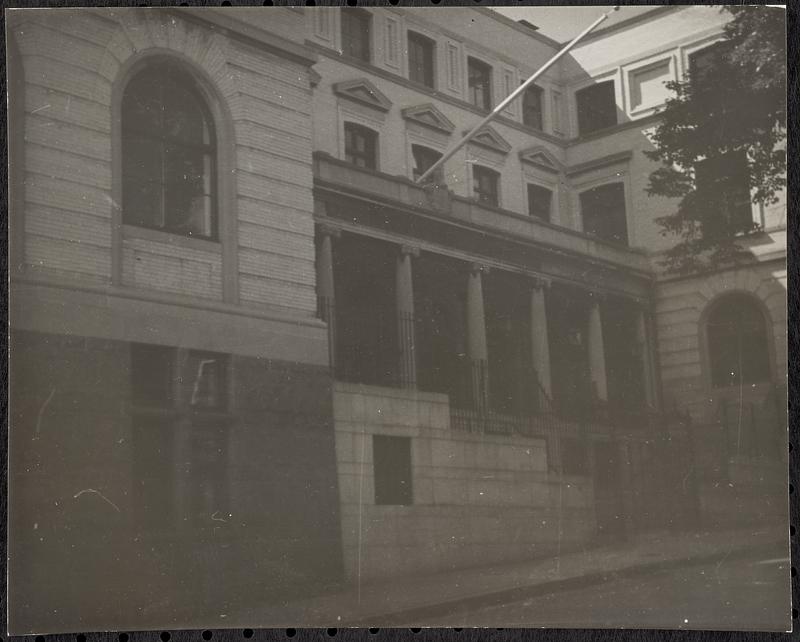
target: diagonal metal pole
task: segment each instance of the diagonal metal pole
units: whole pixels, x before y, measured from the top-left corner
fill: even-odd
[[[568,52],[584,37],[602,22],[614,11],[619,10],[619,4],[600,17],[572,40],[553,57],[523,83],[518,88],[502,101],[485,117],[457,143],[420,176],[416,182],[421,183],[440,167],[470,140],[474,137],[477,132],[501,112],[515,99],[520,95],[540,76],[557,61]]]

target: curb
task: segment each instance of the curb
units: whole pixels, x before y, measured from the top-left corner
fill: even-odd
[[[651,572],[677,569],[687,566],[724,560],[734,560],[760,552],[774,552],[776,547],[783,545],[783,540],[751,547],[741,547],[724,553],[718,552],[700,555],[695,557],[644,562],[620,569],[594,572],[588,574],[523,586],[417,607],[361,618],[352,622],[338,622],[339,626],[358,628],[366,628],[370,626],[380,626],[386,628],[417,625],[419,621],[442,617],[443,612],[449,615],[458,614],[539,596],[597,585],[612,579],[631,578]]]

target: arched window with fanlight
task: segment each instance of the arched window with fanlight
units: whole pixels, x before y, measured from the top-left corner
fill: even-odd
[[[124,89],[121,106],[122,180],[122,207],[124,224],[161,230],[180,235],[217,239],[216,184],[216,144],[214,127],[208,106],[191,74],[176,62],[159,58],[136,72],[130,79]]]
[[[757,301],[745,294],[734,293],[723,296],[713,306],[708,315],[705,328],[706,332],[711,380],[714,387],[725,387],[743,384],[752,384],[767,382],[771,379],[766,319]]]

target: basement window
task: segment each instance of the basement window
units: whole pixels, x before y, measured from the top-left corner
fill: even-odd
[[[376,505],[411,505],[413,501],[412,488],[411,439],[406,437],[373,435],[373,455],[375,498]]]

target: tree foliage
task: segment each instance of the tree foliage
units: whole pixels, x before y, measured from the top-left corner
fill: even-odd
[[[688,75],[681,81],[666,84],[674,93],[660,112],[661,120],[652,137],[656,150],[644,152],[648,157],[661,163],[660,167],[650,174],[648,194],[680,199],[674,212],[657,219],[664,235],[676,235],[679,241],[667,252],[664,265],[669,273],[684,273],[739,261],[745,253],[736,241],[742,234],[757,229],[750,217],[742,216],[743,206],[749,211],[749,193],[756,204],[775,203],[786,182],[786,90],[785,9],[760,6],[730,6],[720,9],[733,15],[721,40],[690,68]]]

